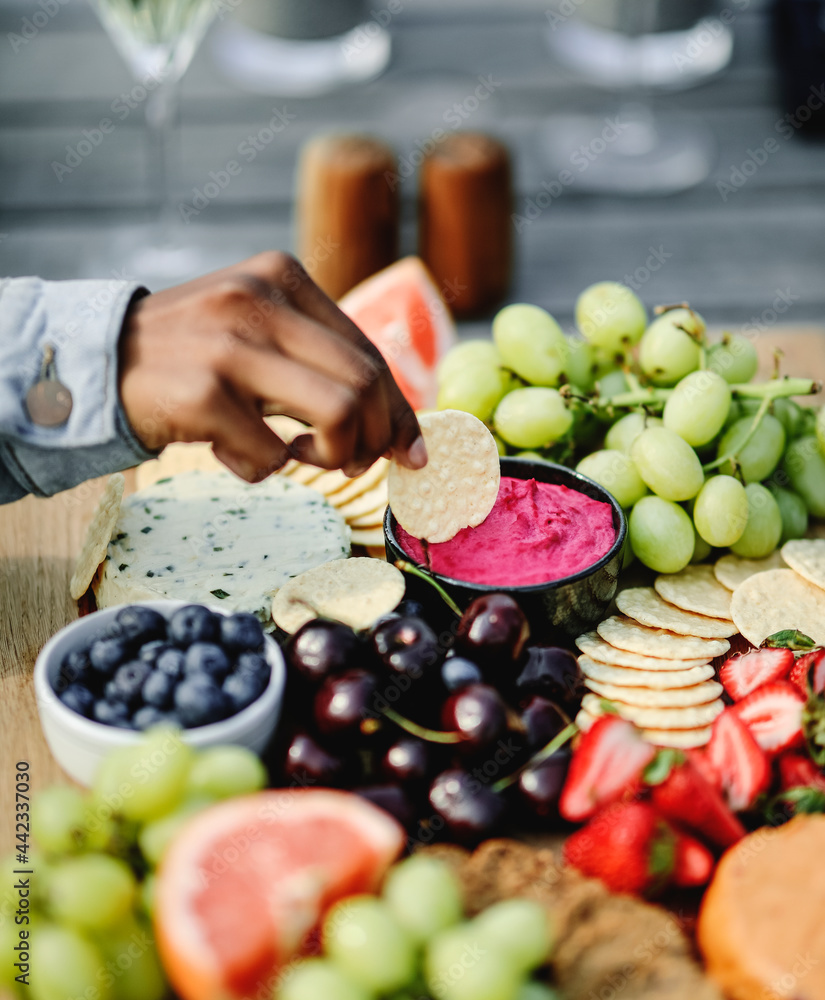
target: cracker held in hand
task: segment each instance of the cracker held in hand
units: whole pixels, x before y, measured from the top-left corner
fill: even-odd
[[[484,521],[494,506],[498,494],[500,479],[499,456],[495,441],[487,427],[472,414],[450,409],[421,415],[419,422],[428,452],[428,464],[421,470],[411,470],[391,461],[389,478],[389,499],[393,514],[401,526],[414,537],[434,543],[449,541],[463,528],[477,526]]]
[[[786,568],[786,563],[778,550],[763,559],[748,559],[729,553],[718,559],[713,568],[717,580],[727,588],[732,591],[752,575],[772,569]]]
[[[589,685],[590,680],[627,687],[645,687],[658,690],[662,690],[692,686],[712,679],[715,673],[713,667],[708,664],[676,670],[641,669],[621,667],[595,661],[586,656],[580,656],[577,663]]]
[[[707,565],[689,565],[678,573],[659,575],[654,582],[655,591],[669,603],[683,610],[715,618],[730,620],[730,602],[731,592],[717,580],[712,567]]]
[[[706,662],[729,651],[730,643],[725,639],[706,639],[694,636],[682,635],[666,629],[648,627],[630,618],[623,616],[613,616],[598,624],[597,629],[598,633],[605,641],[618,648],[663,659],[680,659],[703,658]]]
[[[644,625],[654,628],[662,628],[685,635],[708,638],[726,638],[736,634],[738,630],[732,622],[683,611],[663,600],[652,587],[637,587],[621,591],[616,597],[616,604],[620,611]]]
[[[776,632],[788,629],[797,629],[820,645],[825,645],[825,591],[807,581],[791,569],[774,569],[748,577],[734,592],[731,605],[733,619],[743,636],[757,647],[769,636]]]
[[[368,628],[380,617],[392,611],[402,599],[405,589],[404,575],[395,567],[378,559],[364,557],[330,561],[307,571],[289,581],[276,593],[272,606],[272,618],[279,627],[292,634],[308,621],[321,617],[342,622],[357,630]]]
[[[97,570],[106,557],[108,545],[114,533],[124,492],[125,478],[120,472],[109,477],[87,532],[87,536],[77,562],[74,573],[70,581],[70,596],[76,601],[84,595],[91,584]]]
[[[599,636],[594,630],[578,637],[575,641],[581,652],[591,659],[608,665],[643,670],[666,671],[672,672],[706,664],[714,657],[707,655],[700,657],[677,659],[668,659],[650,656],[614,647]]]
[[[781,555],[789,567],[809,582],[820,588],[825,589],[825,539],[800,539],[787,542],[781,549]]]

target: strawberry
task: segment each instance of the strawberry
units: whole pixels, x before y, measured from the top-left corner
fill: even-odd
[[[745,836],[745,829],[728,807],[721,795],[703,776],[689,759],[676,753],[664,779],[650,768],[647,773],[651,784],[651,804],[667,819],[683,825],[721,847],[729,846]]]
[[[586,875],[600,879],[611,891],[620,893],[651,894],[666,885],[674,870],[676,841],[675,833],[648,803],[635,802],[613,803],[603,809],[585,826],[568,837],[564,845],[563,852],[566,862]],[[688,871],[695,864],[686,857],[683,870]]]
[[[809,692],[808,686],[809,680],[812,692],[818,694],[825,691],[825,649],[819,648],[804,654],[796,660],[788,676],[788,680],[798,688],[807,699]]]
[[[599,718],[582,737],[573,755],[564,787],[559,802],[559,812],[568,821],[581,822],[594,815],[598,808],[618,799],[624,794],[635,790],[644,769],[655,756],[656,751],[650,744],[644,741],[635,726],[615,715],[606,715]]]
[[[672,881],[677,886],[686,888],[700,886],[707,884],[713,872],[715,862],[712,854],[700,841],[680,831],[675,831],[676,837],[674,867]]]
[[[825,792],[825,775],[808,756],[798,753],[786,753],[779,757],[778,764],[781,790],[786,791],[791,788],[812,787]]]
[[[707,747],[701,748],[693,748],[682,751],[687,758],[691,761],[694,766],[711,785],[719,792],[723,792],[723,776],[709,756]]]
[[[766,684],[752,692],[731,708],[749,728],[756,741],[767,754],[775,754],[803,742],[802,712],[806,700],[796,687],[787,681],[780,680]]]
[[[771,778],[770,764],[767,756],[738,714],[729,707],[714,721],[711,737],[705,755],[712,769],[721,778],[721,788],[729,806],[735,812],[750,809],[755,803],[758,797],[768,789]]]
[[[720,669],[719,677],[726,690],[734,701],[740,700],[759,687],[766,683],[786,677],[794,664],[794,655],[792,650],[783,648],[766,648],[752,650],[743,654],[737,654],[728,658]]]

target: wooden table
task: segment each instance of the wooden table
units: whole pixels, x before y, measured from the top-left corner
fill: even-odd
[[[90,517],[105,480],[98,479],[49,499],[27,498],[0,508],[0,752],[0,854],[9,842],[13,828],[10,804],[13,799],[12,766],[20,759],[29,760],[33,790],[66,778],[51,755],[41,733],[32,683],[33,664],[42,645],[60,628],[78,616],[77,607],[68,594],[68,582]],[[765,371],[769,371],[774,345],[781,345],[784,355],[782,370],[790,374],[825,377],[825,329],[785,329],[757,340]],[[127,489],[131,487],[134,473],[127,473]]]

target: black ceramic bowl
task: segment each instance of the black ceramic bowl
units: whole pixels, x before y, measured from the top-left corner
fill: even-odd
[[[616,591],[627,530],[626,518],[620,505],[610,493],[594,481],[568,468],[553,463],[504,456],[500,461],[501,475],[522,479],[535,479],[541,482],[564,486],[611,505],[616,538],[609,551],[591,566],[573,575],[538,584],[508,587],[473,583],[457,580],[434,573],[430,574],[450,595],[459,607],[464,608],[474,599],[485,594],[505,592],[515,597],[529,619],[533,633],[538,637],[552,640],[581,634],[602,618]],[[384,520],[385,548],[389,562],[400,559],[409,561],[409,557],[400,546],[396,533],[397,522],[388,506]],[[415,597],[427,605],[440,601],[433,588],[423,583],[415,588]]]

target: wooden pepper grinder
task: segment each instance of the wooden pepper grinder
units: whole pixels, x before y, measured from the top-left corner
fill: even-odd
[[[322,135],[308,142],[300,155],[297,182],[297,255],[318,285],[333,299],[338,299],[358,283],[396,260],[398,253],[399,208],[396,159],[390,147],[372,137],[361,135]]]
[[[497,140],[480,133],[455,133],[444,138],[426,158],[421,167],[419,213],[419,254],[428,266],[453,313],[459,317],[476,315],[488,311],[504,298],[509,284],[512,255],[512,197],[510,161],[507,149]]]

